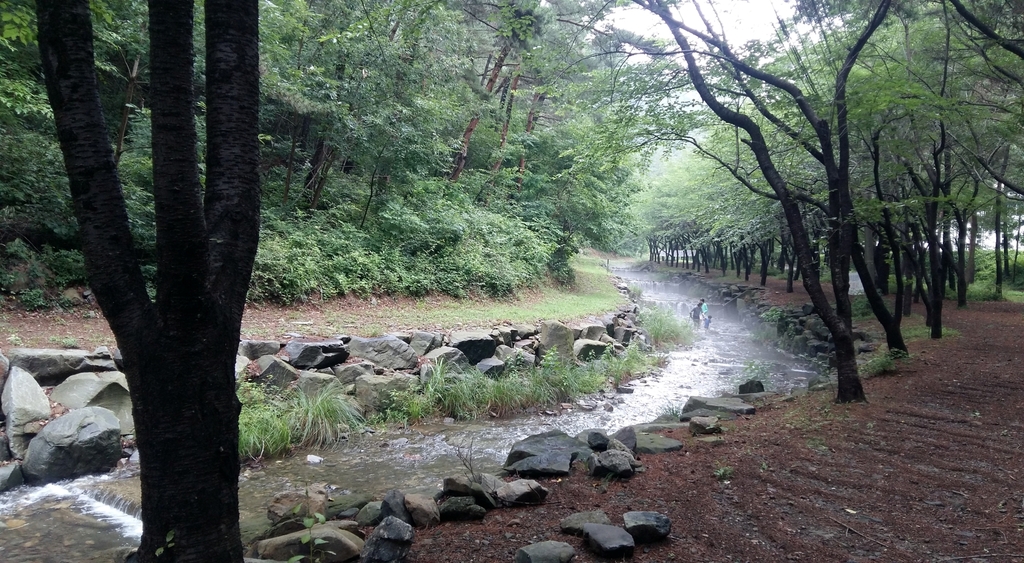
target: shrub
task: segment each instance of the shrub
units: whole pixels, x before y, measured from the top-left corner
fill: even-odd
[[[785,309],[778,307],[772,307],[763,313],[762,313],[760,317],[762,321],[772,323],[776,323],[783,318],[786,314]]]
[[[46,298],[43,289],[34,288],[21,291],[18,295],[18,300],[25,309],[32,311],[48,308],[50,304]]]
[[[1001,295],[996,291],[995,283],[991,282],[980,282],[968,285],[967,294],[968,301],[998,301],[1003,299]]]

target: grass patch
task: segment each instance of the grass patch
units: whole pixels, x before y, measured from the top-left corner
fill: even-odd
[[[299,391],[292,393],[287,409],[287,420],[292,440],[300,446],[312,448],[322,448],[334,445],[351,429],[360,427],[364,422],[356,407],[344,396],[340,383],[333,381],[311,396]]]
[[[285,454],[290,448],[291,436],[283,408],[278,403],[271,401],[262,387],[254,383],[241,383],[237,393],[242,406],[239,418],[239,455],[247,459],[259,459],[265,457],[277,457]]]
[[[898,362],[909,357],[905,352],[898,350],[893,350],[877,355],[873,357],[859,367],[859,372],[862,377],[871,377],[893,373],[898,370]]]
[[[695,333],[692,321],[678,317],[673,312],[657,307],[641,310],[639,317],[639,323],[650,335],[656,348],[676,344],[692,344],[695,339]]]
[[[931,337],[931,328],[923,325],[909,326],[904,326],[901,330],[905,341],[915,340],[929,338]],[[943,327],[942,331],[942,335],[944,338],[961,336],[958,330],[946,327]]]

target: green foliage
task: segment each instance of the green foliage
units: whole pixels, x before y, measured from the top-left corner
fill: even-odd
[[[883,354],[877,355],[866,362],[859,367],[859,373],[865,377],[869,377],[888,374],[896,372],[898,368],[897,362],[908,358],[907,354],[901,350],[895,350]]]
[[[50,307],[50,302],[46,298],[43,289],[33,288],[35,289],[27,289],[19,292],[17,297],[20,304],[26,309],[30,311],[34,311],[44,309]]]
[[[717,465],[716,469],[713,471],[713,475],[718,481],[723,482],[731,480],[734,474],[734,470],[731,466],[723,465]]]
[[[651,370],[661,362],[660,358],[643,352],[638,344],[632,342],[623,354],[616,354],[610,347],[605,353],[596,367],[607,377],[611,378],[615,385],[634,378]]]
[[[762,313],[760,317],[762,321],[770,323],[776,323],[787,315],[785,309],[778,307],[772,307],[763,313]]]
[[[865,319],[874,318],[874,314],[872,310],[869,302],[866,296],[862,295],[858,295],[854,296],[851,296],[851,301],[852,317],[856,319]]]
[[[343,393],[340,383],[333,381],[310,396],[299,390],[291,395],[286,408],[286,418],[292,441],[303,447],[312,448],[324,448],[336,445],[349,430],[363,426],[364,421],[356,406],[349,401]]]
[[[242,406],[239,416],[239,453],[241,457],[254,460],[266,457],[278,457],[290,450],[291,436],[284,410],[277,401],[272,401],[261,386],[254,383],[244,382],[239,385],[237,393]]]
[[[678,344],[688,345],[694,341],[695,335],[692,323],[680,318],[670,311],[659,307],[650,307],[642,310],[638,318],[639,323],[650,335],[655,346],[661,347]]]
[[[771,375],[771,363],[769,362],[758,360],[750,360],[745,363],[744,368],[742,373],[744,378],[757,380],[767,384]]]
[[[967,298],[969,302],[978,301],[1002,301],[1004,297],[996,288],[995,284],[989,280],[982,282],[977,282],[969,285],[967,291]]]

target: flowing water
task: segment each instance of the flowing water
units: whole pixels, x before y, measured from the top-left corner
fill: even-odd
[[[313,452],[324,459],[320,464],[307,464],[305,452],[283,460],[270,461],[262,470],[244,469],[240,479],[240,509],[243,531],[264,527],[266,504],[278,491],[303,489],[308,483],[327,483],[335,488],[334,496],[355,492],[378,494],[395,487],[407,491],[435,492],[444,476],[464,473],[463,460],[469,459],[476,470],[489,472],[498,470],[513,442],[530,435],[555,428],[573,434],[595,427],[613,431],[627,425],[649,422],[671,409],[678,410],[690,396],[715,396],[736,391],[737,385],[750,377],[752,363],[769,390],[785,393],[804,384],[812,372],[791,355],[751,342],[750,331],[711,304],[712,324],[709,330],[700,329],[695,345],[671,352],[663,371],[633,382],[631,394],[604,393],[590,398],[557,415],[534,414],[505,419],[488,419],[465,423],[420,425],[410,429],[363,435],[334,450]],[[0,562],[43,563],[109,561],[109,549],[137,544],[142,529],[138,516],[138,478],[130,472],[90,477],[39,487],[23,487],[0,494]],[[623,270],[614,272],[642,289],[644,304],[666,307],[685,319],[696,300],[683,284],[656,280],[652,274]]]

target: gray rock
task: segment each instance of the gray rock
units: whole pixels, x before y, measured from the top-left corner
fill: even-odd
[[[578,512],[570,515],[564,518],[560,521],[560,528],[563,533],[578,536],[583,536],[583,526],[586,524],[599,524],[612,525],[611,521],[604,511],[597,510],[593,511]]]
[[[362,527],[375,526],[384,519],[381,517],[382,501],[374,501],[366,504],[360,509],[356,516],[357,523]]]
[[[362,376],[358,377],[355,382],[355,396],[367,411],[376,411],[381,405],[382,399],[388,397],[390,393],[406,391],[419,382],[417,377],[406,373],[394,372],[390,374]]]
[[[0,352],[0,390],[2,390],[5,384],[8,374],[10,367],[10,363],[8,358]]]
[[[720,426],[718,417],[692,417],[689,422],[689,429],[692,435],[703,435],[718,434],[722,432],[722,427]]]
[[[439,513],[441,521],[461,521],[482,520],[486,514],[486,509],[475,503],[473,497],[467,496],[457,496],[448,498],[439,508]]]
[[[505,372],[505,362],[493,357],[490,358],[485,358],[475,365],[477,369],[486,375],[492,378],[496,378]]]
[[[360,563],[399,563],[404,561],[411,548],[414,537],[413,527],[395,517],[388,517],[383,520],[373,531],[367,539],[361,553]]]
[[[701,397],[694,396],[688,399],[683,408],[684,412],[692,411],[696,409],[706,409],[712,411],[727,412],[735,414],[750,415],[755,414],[755,408],[739,399],[724,397],[717,398]]]
[[[449,336],[449,341],[448,346],[455,348],[463,352],[471,364],[477,364],[486,358],[493,356],[497,347],[497,343],[491,336],[489,331],[453,331]]]
[[[514,563],[569,563],[575,556],[575,551],[573,547],[567,543],[555,541],[545,541],[526,546],[516,551]]]
[[[435,333],[420,331],[414,331],[411,335],[409,344],[417,355],[422,356],[441,346],[442,342],[441,336]]]
[[[454,496],[471,496],[473,483],[468,477],[462,476],[444,477],[442,484],[442,490],[445,495]]]
[[[244,356],[238,355],[236,358],[234,369],[234,373],[236,385],[246,378],[248,371],[248,366],[252,360]]]
[[[635,431],[632,427],[627,426],[614,433],[611,437],[623,443],[626,447],[635,452],[637,451],[637,435]]]
[[[679,418],[681,422],[686,422],[695,417],[717,417],[721,420],[733,420],[736,418],[736,414],[720,411],[712,410],[704,408],[698,408],[681,413]]]
[[[555,451],[525,458],[504,468],[508,471],[523,477],[540,477],[563,476],[569,474],[572,458],[571,452],[565,451]]]
[[[615,451],[622,451],[630,454],[631,456],[634,452],[634,450],[630,448],[620,441],[614,438],[609,438],[605,449]]]
[[[326,523],[312,526],[309,530],[302,530],[257,542],[255,549],[260,560],[270,559],[288,562],[293,557],[304,555],[308,558],[311,549],[319,555],[318,561],[325,563],[342,563],[358,557],[364,547],[364,541],[351,531],[340,529]],[[309,539],[303,540],[308,533]]]
[[[659,434],[645,433],[637,434],[637,442],[636,453],[641,454],[661,454],[681,450],[683,445],[680,441],[665,437]]]
[[[757,393],[761,393],[765,391],[764,385],[762,381],[751,379],[744,383],[739,386],[739,394]]]
[[[13,459],[10,450],[10,442],[9,438],[6,434],[0,433],[0,463],[8,461]]]
[[[620,478],[630,478],[635,472],[633,466],[636,461],[629,453],[617,450],[608,450],[604,452],[591,454],[587,460],[588,474],[595,477],[599,477],[612,476]]]
[[[24,477],[19,463],[12,463],[5,466],[0,466],[0,492],[12,489],[24,483]]]
[[[555,354],[563,361],[572,361],[575,357],[573,349],[574,338],[572,329],[565,325],[557,321],[542,321],[539,337],[539,355],[544,356],[550,352]]]
[[[601,336],[609,336],[606,325],[602,324],[589,324],[581,327],[580,339],[589,340],[600,340]]]
[[[281,349],[281,344],[279,341],[259,340],[241,340],[237,351],[237,355],[246,357],[250,361],[256,360],[261,357],[267,355],[276,355]]]
[[[50,403],[45,393],[35,379],[25,370],[16,366],[12,366],[4,386],[0,403],[6,418],[7,433],[11,440],[11,449],[17,458],[24,454],[24,441],[21,436],[34,434],[40,430],[42,421],[46,421],[50,416]]]
[[[31,374],[41,385],[48,386],[57,385],[70,375],[82,372],[113,371],[117,369],[113,359],[97,357],[88,351],[80,350],[34,349],[26,348],[12,348],[8,352],[11,367],[19,367]]]
[[[392,516],[412,526],[414,522],[412,516],[406,506],[404,493],[397,489],[393,489],[388,491],[385,495],[381,505],[381,517],[383,521]]]
[[[90,406],[96,406],[108,409],[118,418],[122,434],[134,434],[134,426],[131,400],[126,379],[123,373],[114,371],[94,373],[89,372],[72,375],[53,389],[50,395],[50,401],[61,404],[70,409],[78,409]]]
[[[290,364],[299,369],[321,369],[330,367],[344,362],[349,356],[348,350],[340,340],[318,341],[294,340],[287,343],[283,349],[288,356]]]
[[[536,325],[520,324],[512,326],[514,334],[513,336],[517,339],[522,340],[538,334],[538,329]]]
[[[466,355],[456,348],[446,346],[442,346],[430,352],[424,356],[424,359],[435,365],[442,362],[450,367],[454,367],[456,371],[468,369],[471,365]]]
[[[332,384],[338,384],[338,379],[333,375],[308,371],[300,371],[299,377],[297,381],[297,388],[308,397],[314,397],[324,389]]]
[[[341,518],[339,515],[345,512],[354,511],[350,517],[354,517],[360,509],[373,500],[371,495],[363,493],[351,493],[349,494],[341,494],[330,498],[327,505],[325,515],[328,520],[332,520]]]
[[[600,359],[608,349],[609,345],[596,340],[579,339],[574,342],[573,346],[574,356],[581,361],[590,361]]]
[[[623,513],[624,526],[627,533],[632,536],[636,544],[652,543],[667,538],[671,531],[671,523],[668,517],[660,513],[648,511],[636,511]]]
[[[519,461],[528,457],[557,452],[566,452],[570,454],[570,463],[576,459],[584,459],[592,452],[585,444],[559,430],[554,430],[531,436],[514,444],[503,466],[508,467]]]
[[[336,365],[331,368],[340,383],[345,384],[354,383],[358,377],[365,375],[374,375],[374,365],[369,362],[359,362],[361,363]]]
[[[416,367],[418,362],[418,356],[410,345],[393,336],[385,336],[374,338],[367,338],[353,337],[348,344],[348,349],[352,355],[365,359],[381,367],[392,369],[412,369]]]
[[[585,431],[576,437],[579,439],[584,440],[591,449],[596,452],[607,451],[610,438],[604,430],[598,429]]]
[[[496,496],[499,500],[507,505],[514,506],[526,504],[537,504],[542,502],[548,494],[548,490],[535,481],[524,479],[513,481],[505,484],[496,491]]]
[[[30,443],[22,468],[27,482],[47,483],[92,473],[108,471],[116,465],[121,455],[121,434],[118,421],[112,412],[101,407],[87,407],[70,412],[46,425],[43,429]]]
[[[258,377],[258,381],[263,384],[276,387],[280,389],[284,389],[299,378],[299,371],[280,358],[268,355],[260,357],[257,361],[260,373]]]
[[[624,345],[628,345],[632,341],[633,337],[636,332],[636,328],[621,326],[616,326],[613,332],[613,338],[620,343]]]
[[[584,536],[587,546],[599,556],[607,558],[629,558],[633,555],[635,544],[632,536],[622,528],[615,526],[600,524],[585,524],[584,529]]]
[[[414,527],[432,527],[440,524],[440,515],[438,506],[432,497],[419,494],[409,494],[404,497],[405,508],[411,516]]]

